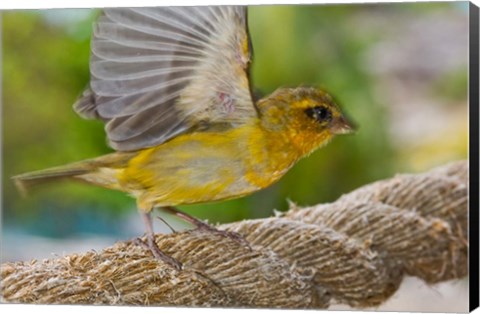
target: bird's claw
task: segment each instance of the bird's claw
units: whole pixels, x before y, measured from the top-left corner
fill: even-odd
[[[242,245],[251,249],[249,242],[240,234],[236,232],[223,230],[220,230],[205,223],[201,223],[203,224],[198,225],[198,228],[212,233],[217,234],[235,241],[241,245]]]
[[[181,263],[172,257],[166,254],[158,248],[157,244],[155,242],[151,237],[147,237],[149,243],[145,243],[145,241],[137,237],[134,241],[135,244],[138,245],[151,252],[155,258],[164,262],[177,270],[181,270],[183,267],[182,263]]]

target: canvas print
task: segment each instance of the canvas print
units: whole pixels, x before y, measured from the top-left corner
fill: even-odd
[[[414,3],[217,6],[171,6],[89,9],[7,10],[2,12],[3,130],[1,302],[5,303],[164,306],[450,312],[469,311],[469,135],[469,54],[472,46],[470,21],[475,6],[468,2]]]

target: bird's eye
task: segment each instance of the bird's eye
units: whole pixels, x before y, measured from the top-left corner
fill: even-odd
[[[308,108],[304,111],[310,118],[314,119],[319,122],[323,122],[330,121],[332,117],[332,115],[331,111],[327,108],[323,106],[316,106],[314,107]]]

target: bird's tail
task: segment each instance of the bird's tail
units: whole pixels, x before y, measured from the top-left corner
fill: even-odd
[[[92,184],[113,189],[119,189],[116,173],[124,166],[128,159],[116,154],[111,154],[95,159],[87,160],[47,169],[23,174],[12,177],[18,190],[24,195],[33,188],[40,185],[63,180],[70,180],[83,181]]]

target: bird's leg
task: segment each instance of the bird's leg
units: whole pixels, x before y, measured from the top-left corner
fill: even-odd
[[[145,225],[147,238],[147,244],[142,240],[138,238],[135,241],[135,243],[145,248],[150,250],[154,257],[165,262],[178,270],[182,270],[182,264],[175,259],[169,256],[159,249],[158,245],[156,244],[153,230],[153,226],[151,217],[150,213],[142,212],[141,211],[141,215]]]
[[[206,230],[206,231],[218,234],[236,241],[239,243],[248,247],[250,247],[248,242],[244,238],[243,236],[235,232],[229,231],[220,230],[194,217],[183,212],[172,206],[166,206],[160,208],[160,209],[168,212],[182,219],[183,220],[188,222],[200,229]]]

